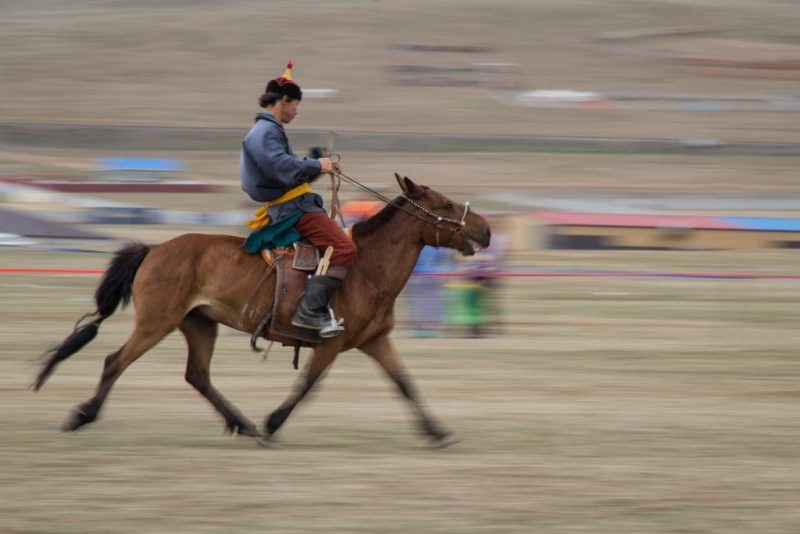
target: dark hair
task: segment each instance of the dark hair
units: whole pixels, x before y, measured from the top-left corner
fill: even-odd
[[[259,98],[259,104],[261,108],[265,108],[270,107],[276,104],[281,99],[283,95],[279,93],[269,92],[264,92]]]
[[[260,107],[265,108],[273,105],[285,96],[291,101],[295,100],[302,101],[302,91],[298,84],[282,78],[283,84],[277,79],[270,80],[267,85],[264,92],[259,98],[259,103]]]

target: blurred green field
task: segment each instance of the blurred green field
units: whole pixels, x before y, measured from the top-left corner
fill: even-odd
[[[95,342],[63,364],[38,395],[25,388],[37,370],[34,357],[66,335],[79,315],[90,310],[96,276],[1,275],[0,280],[0,382],[4,404],[0,442],[0,511],[4,532],[485,532],[791,532],[800,528],[796,497],[800,490],[796,385],[800,282],[792,280],[605,278],[509,279],[501,285],[500,303],[507,322],[504,337],[491,339],[409,339],[401,326],[394,337],[432,412],[464,440],[448,450],[428,450],[415,432],[410,415],[381,372],[360,353],[343,353],[316,393],[290,418],[275,446],[264,450],[248,439],[225,437],[222,422],[182,378],[186,347],[175,333],[126,371],[111,394],[101,420],[79,433],[61,434],[57,428],[74,405],[90,397],[106,354],[121,345],[132,326],[130,309],[107,320]],[[288,349],[274,350],[265,364],[249,350],[246,335],[223,329],[212,370],[217,386],[256,423],[282,402],[296,376]],[[707,269],[735,265],[738,270],[762,271],[766,263],[758,255],[737,253],[601,254],[572,252],[517,257],[523,264],[566,268]],[[13,266],[51,264],[86,268],[103,267],[105,255],[13,252],[2,257]],[[793,254],[775,252],[769,262],[773,274],[793,273]]]

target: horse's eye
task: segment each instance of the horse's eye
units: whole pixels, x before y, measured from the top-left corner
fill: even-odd
[[[453,210],[454,206],[452,203],[448,203],[445,205],[445,209],[449,211]]]

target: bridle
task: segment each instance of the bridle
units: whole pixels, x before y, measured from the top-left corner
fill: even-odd
[[[436,247],[440,247],[440,237],[439,232],[442,228],[442,224],[445,223],[454,226],[451,228],[444,228],[452,233],[453,236],[462,232],[466,224],[466,218],[469,211],[470,205],[469,201],[465,201],[463,214],[460,219],[456,219],[442,216],[435,213],[413,200],[404,193],[401,197],[418,210],[422,212],[425,216],[421,215],[415,211],[407,209],[402,205],[396,204],[394,199],[391,199],[369,187],[348,176],[336,168],[332,180],[343,179],[352,184],[369,193],[374,197],[403,211],[429,224],[433,224],[436,229]],[[334,191],[338,191],[338,184],[334,184]],[[338,157],[334,160],[338,164]],[[338,156],[335,154],[331,156]]]
[[[468,213],[470,204],[469,201],[465,201],[464,206],[464,211],[460,220],[446,217],[438,215],[421,205],[417,203],[403,193],[403,198],[413,206],[434,219],[434,222],[424,218],[425,222],[434,223],[436,230],[436,247],[439,248],[440,244],[439,232],[442,223],[448,223],[454,225],[454,228],[449,230],[455,235],[461,232],[466,223],[465,220]],[[408,210],[403,210],[409,213],[412,213]]]

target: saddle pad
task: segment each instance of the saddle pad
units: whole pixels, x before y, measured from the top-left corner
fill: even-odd
[[[288,338],[303,342],[302,344],[316,345],[322,341],[317,332],[309,329],[297,327],[291,324],[292,318],[305,292],[308,273],[289,267],[285,261],[281,261],[276,264],[277,277],[273,315],[270,325],[268,338],[287,344],[283,339]]]
[[[315,272],[319,263],[320,257],[318,248],[310,243],[304,242],[295,242],[293,246],[295,254],[292,266],[294,269],[302,271]]]
[[[291,260],[293,269],[309,272],[315,272],[319,262],[319,250],[311,244],[306,242],[295,242],[291,248],[285,247],[269,249],[265,249],[261,251],[261,256],[268,267],[272,266],[279,258],[284,257],[284,262]]]

